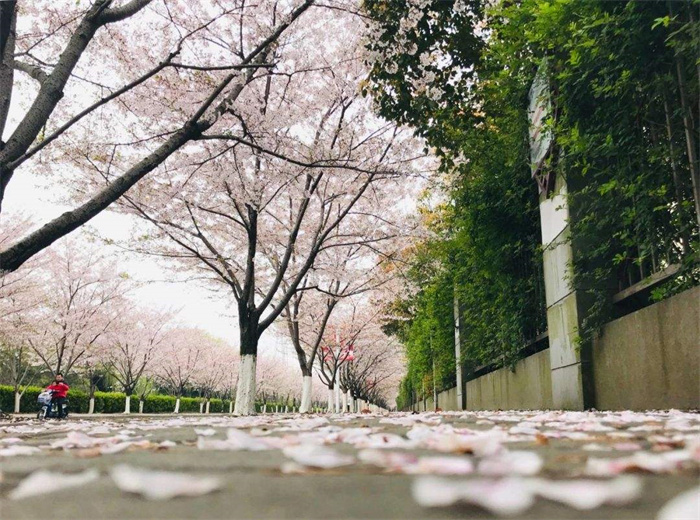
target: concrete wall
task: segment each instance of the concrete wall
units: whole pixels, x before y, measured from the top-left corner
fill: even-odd
[[[508,369],[500,369],[466,383],[467,410],[522,409],[543,409],[552,408],[550,357],[547,349],[517,362],[515,373]],[[457,387],[438,393],[438,406],[444,411],[454,411],[459,410],[457,403]],[[419,412],[434,410],[432,395],[424,401],[419,401],[413,405],[412,410]]]
[[[454,387],[450,389],[439,393],[437,397],[438,397],[438,407],[445,411],[454,411],[458,410],[457,401],[457,389],[458,388]]]
[[[595,394],[595,407],[600,410],[685,409],[700,409],[700,286],[609,323],[603,329],[602,336],[594,343],[592,369]],[[500,369],[466,383],[466,410],[523,409],[549,409],[557,407],[552,394],[552,381],[556,379],[557,371],[551,371],[552,352],[546,349],[518,362],[514,373],[508,369]],[[457,410],[456,387],[438,394],[438,405],[443,411]],[[434,410],[432,397],[414,404],[415,411]],[[560,390],[567,385],[559,385]]]
[[[518,362],[514,372],[506,368],[500,369],[468,382],[466,386],[467,410],[519,409],[545,409],[553,407],[551,377],[550,353],[547,349],[526,358]]]
[[[595,399],[597,409],[635,409],[700,408],[700,286],[623,317],[607,324],[600,339],[595,343],[593,351],[593,373],[595,384]]]

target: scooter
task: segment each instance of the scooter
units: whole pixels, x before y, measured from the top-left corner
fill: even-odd
[[[53,391],[45,390],[38,395],[38,404],[40,405],[40,409],[37,415],[38,419],[58,418],[59,416],[58,403],[53,400]],[[68,402],[66,399],[62,405],[63,418],[68,418],[68,412],[67,408]]]

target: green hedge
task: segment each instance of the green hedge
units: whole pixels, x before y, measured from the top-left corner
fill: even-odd
[[[123,413],[125,405],[125,394],[118,392],[104,392],[96,391],[95,396],[95,413]],[[171,413],[175,410],[176,396],[152,394],[146,397],[144,404],[144,413]],[[68,394],[69,404],[69,411],[73,413],[87,413],[89,408],[89,398],[87,393],[79,390],[70,390]],[[33,413],[37,411],[37,397],[44,389],[39,387],[27,387],[21,399],[20,413]],[[12,387],[0,385],[0,410],[11,413],[14,409],[14,391]],[[182,397],[180,403],[180,413],[199,413],[201,398]],[[214,398],[210,400],[210,413],[228,413],[230,400]],[[131,410],[137,412],[139,400],[134,394],[131,401]],[[261,406],[256,405],[256,410],[261,411]]]

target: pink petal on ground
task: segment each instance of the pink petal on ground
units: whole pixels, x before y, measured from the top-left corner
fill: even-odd
[[[626,443],[617,443],[612,446],[614,450],[621,451],[635,451],[642,450],[642,445],[637,443],[628,442]]]
[[[15,444],[23,442],[22,439],[14,437],[6,437],[8,438],[4,438],[0,439],[0,444],[10,445],[11,444]]]
[[[281,465],[280,470],[283,474],[307,474],[311,471],[309,467],[299,464],[295,462],[291,462],[287,461]]]
[[[596,443],[591,443],[584,445],[581,449],[588,451],[612,451],[612,448],[609,446]]]
[[[420,477],[414,481],[412,488],[413,497],[421,507],[440,507],[449,506],[459,502],[464,502],[479,506],[494,514],[501,516],[512,516],[521,514],[528,510],[534,503],[533,495],[520,479],[506,479],[498,481],[488,480],[467,480],[457,481],[436,477]]]
[[[626,505],[636,500],[641,496],[642,488],[642,480],[632,476],[624,476],[609,481],[587,480],[559,481],[545,480],[537,480],[529,481],[528,485],[534,493],[544,498],[561,503],[579,510],[589,510],[597,508],[605,504],[616,505]]]
[[[292,459],[297,463],[305,466],[326,469],[349,465],[355,462],[354,457],[341,454],[332,449],[323,446],[311,444],[303,444],[296,446],[290,446],[283,449],[284,455]]]
[[[376,428],[363,428],[359,427],[357,428],[347,428],[337,432],[332,433],[325,438],[326,442],[332,443],[341,442],[349,444],[356,444],[363,441],[371,434],[376,433]]]
[[[411,453],[405,452],[395,452],[377,449],[365,449],[358,452],[358,456],[359,460],[365,463],[374,465],[391,470],[399,471],[410,465],[416,464],[418,460],[417,456]]]
[[[416,448],[417,442],[403,438],[402,436],[394,434],[382,433],[378,433],[369,435],[363,438],[359,438],[354,444],[359,448]]]
[[[110,469],[110,475],[119,489],[127,492],[139,494],[150,500],[167,500],[179,496],[198,496],[210,493],[222,487],[219,479],[212,477],[202,477],[181,473],[148,470],[122,465]]]
[[[473,473],[474,466],[471,460],[465,457],[420,457],[416,463],[404,467],[403,471],[408,474],[424,474],[447,475],[465,475]]]
[[[685,441],[686,450],[690,453],[692,459],[697,462],[700,462],[700,436],[693,436]]]
[[[202,437],[198,437],[197,446],[199,450],[204,450],[239,451],[239,450],[258,451],[273,449],[268,442],[261,438],[254,437],[240,430],[234,429],[229,429],[227,433],[227,440],[209,439]]]
[[[697,520],[700,516],[700,487],[696,487],[678,495],[665,504],[658,513],[656,520]]]
[[[503,431],[494,429],[483,433],[472,435],[447,434],[434,436],[425,440],[424,445],[428,448],[443,452],[472,453],[477,456],[488,456],[498,454],[502,449],[502,442],[506,441],[507,435]]]
[[[55,441],[51,444],[51,449],[61,448],[65,449],[74,448],[88,448],[101,443],[105,443],[106,439],[100,439],[91,437],[80,432],[73,431],[68,433],[66,438]]]
[[[213,428],[205,429],[196,429],[195,427],[194,432],[199,436],[203,436],[207,437],[215,435],[217,432]]]
[[[103,446],[99,448],[99,452],[104,455],[109,454],[115,454],[124,451],[130,447],[134,443],[130,442],[124,442],[108,445]]]
[[[667,473],[675,470],[678,466],[679,462],[669,458],[663,454],[662,455],[645,452],[638,452],[633,455],[628,457],[609,459],[589,458],[586,467],[586,474],[594,476],[611,476],[630,471],[646,471],[652,473]]]
[[[287,426],[277,429],[280,431],[296,431],[311,430],[329,424],[329,420],[324,417],[318,417],[316,418],[299,418],[280,420],[278,424],[286,424]]]
[[[406,437],[411,440],[423,441],[435,434],[434,430],[428,426],[422,425],[416,425],[406,433]]]
[[[58,473],[45,470],[36,471],[22,481],[8,496],[12,500],[16,500],[49,493],[69,488],[81,486],[98,479],[100,473],[95,469],[91,469],[79,474],[70,474]]]
[[[381,424],[388,424],[404,426],[412,426],[415,424],[420,422],[425,424],[434,425],[439,425],[442,421],[441,417],[433,415],[427,415],[417,414],[415,415],[411,415],[392,417],[382,419],[378,422]]]
[[[530,476],[539,473],[543,465],[541,457],[536,453],[528,451],[507,451],[498,455],[482,459],[477,467],[480,474],[491,476],[510,476],[515,475]]]
[[[8,447],[0,449],[0,457],[23,456],[27,455],[31,455],[42,452],[39,448],[30,446],[16,445],[12,445]]]

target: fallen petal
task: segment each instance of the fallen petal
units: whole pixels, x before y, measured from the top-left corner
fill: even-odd
[[[417,462],[404,468],[404,472],[408,474],[425,474],[448,475],[464,475],[473,473],[474,466],[471,460],[465,457],[446,457],[420,457]]]
[[[218,490],[221,486],[219,479],[212,477],[201,477],[183,473],[147,470],[124,465],[120,465],[110,469],[110,475],[119,489],[126,492],[139,494],[150,500],[167,500],[179,496],[199,496]]]
[[[341,454],[332,449],[322,446],[310,444],[301,444],[303,445],[285,447],[283,450],[284,455],[292,459],[299,464],[306,466],[326,469],[349,465],[355,462],[354,457]]]
[[[45,470],[36,471],[26,478],[12,491],[8,495],[11,500],[17,500],[30,497],[54,492],[60,490],[75,487],[82,486],[99,478],[99,472],[95,469],[91,469],[79,474],[67,474],[52,472]]]
[[[20,456],[25,455],[32,455],[41,452],[40,448],[30,446],[12,445],[6,448],[0,449],[0,457]]]
[[[531,476],[539,473],[543,465],[541,457],[536,453],[528,451],[508,451],[498,455],[482,459],[477,467],[480,474],[491,476],[509,476],[514,475]]]
[[[642,480],[632,476],[625,476],[609,481],[587,480],[560,481],[542,480],[535,480],[528,483],[534,493],[544,498],[565,504],[578,510],[589,510],[597,508],[605,504],[616,505],[623,505],[633,502],[641,496],[642,488]]]
[[[521,514],[528,510],[534,503],[534,497],[532,493],[523,483],[520,479],[506,479],[498,481],[488,480],[475,480],[457,481],[436,477],[421,477],[415,480],[411,491],[414,498],[418,504],[424,507],[440,507],[449,506],[459,502],[464,502],[479,506],[494,514],[501,516],[512,516]]]
[[[697,520],[700,516],[700,487],[696,487],[678,495],[665,504],[659,512],[656,518],[658,520]]]

